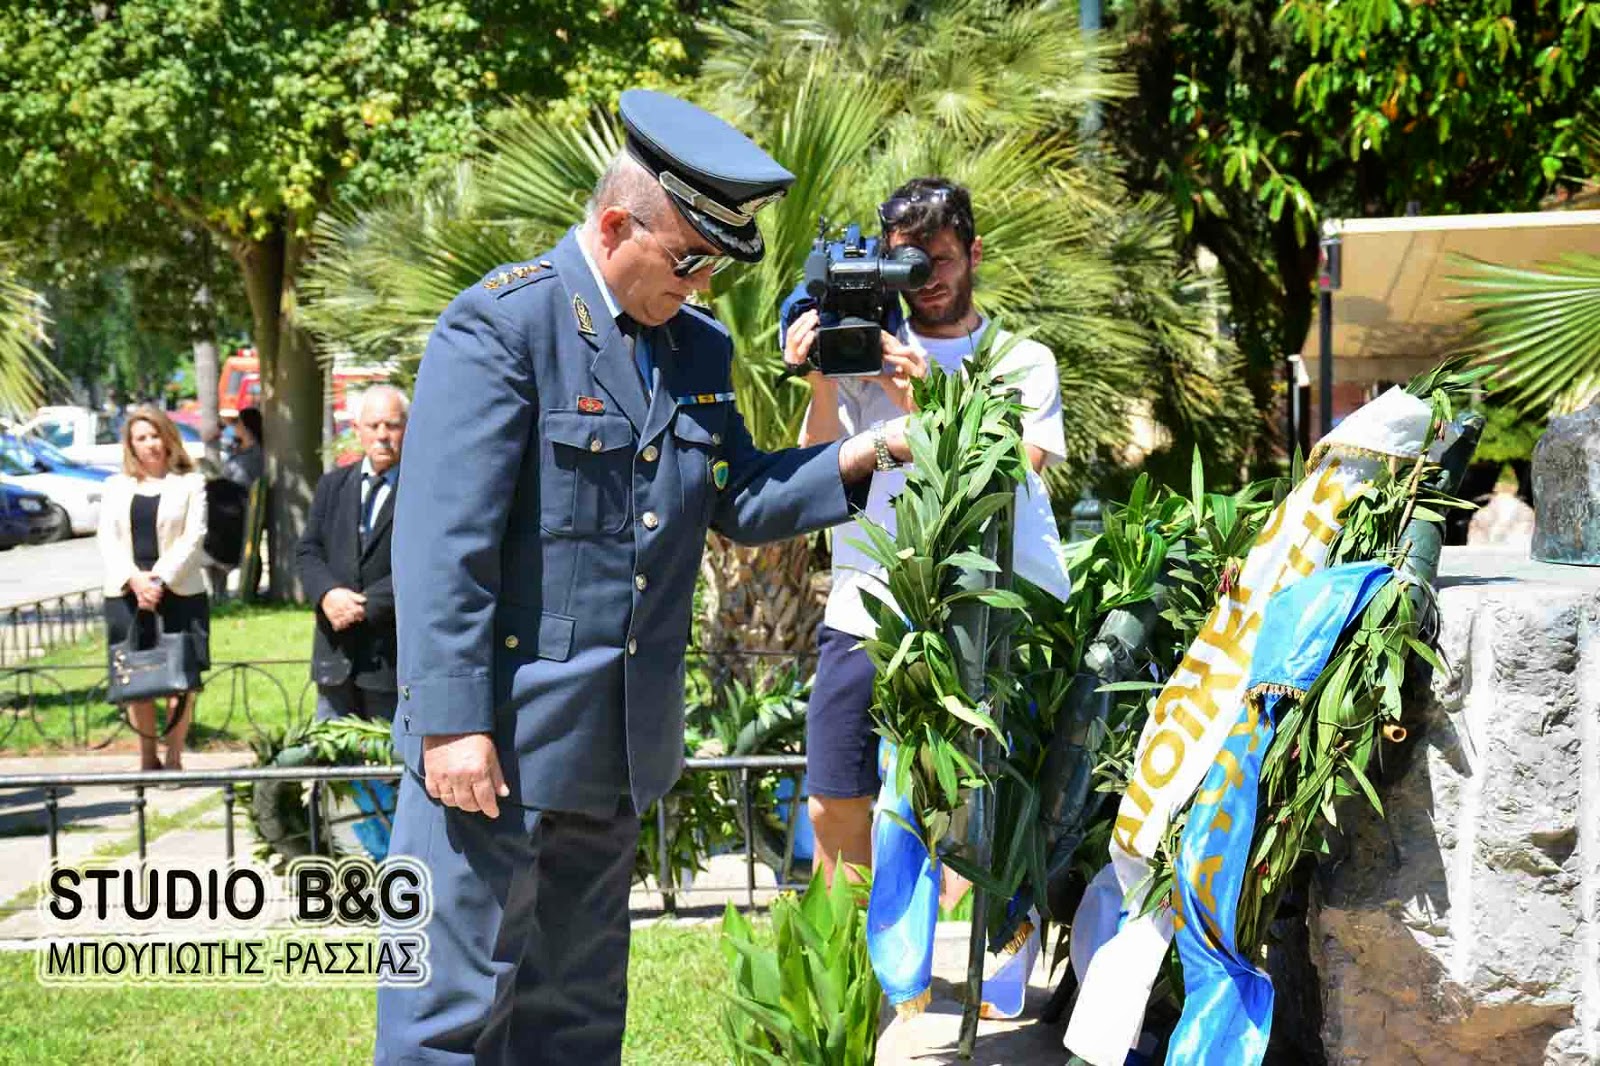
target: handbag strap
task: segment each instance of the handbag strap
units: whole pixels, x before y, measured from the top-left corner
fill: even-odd
[[[143,614],[149,614],[158,621],[157,630],[157,645],[160,638],[159,615],[156,611],[141,607],[136,607],[134,614],[130,622],[127,634],[121,646],[130,653],[139,650],[137,638],[139,633],[139,616]]]

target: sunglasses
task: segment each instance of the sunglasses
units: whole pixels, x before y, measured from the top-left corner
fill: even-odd
[[[630,215],[644,233],[650,237],[673,262],[672,274],[677,278],[685,278],[709,269],[713,276],[734,263],[733,257],[727,255],[698,253],[681,256],[676,254],[653,232],[649,226],[636,216]]]
[[[885,229],[893,228],[901,222],[915,205],[924,204],[936,207],[943,206],[950,198],[950,191],[939,187],[905,196],[891,198],[879,206],[878,213],[880,222]]]

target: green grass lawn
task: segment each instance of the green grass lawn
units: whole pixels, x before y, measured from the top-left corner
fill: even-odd
[[[0,1064],[260,1064],[270,1066],[306,1062],[335,1064],[371,1062],[375,997],[372,990],[265,986],[258,988],[47,988],[37,983],[32,952],[0,952]],[[697,1066],[727,1061],[719,1040],[718,1015],[728,978],[715,925],[681,927],[661,925],[633,932],[628,1017],[623,1062],[640,1066]]]
[[[308,688],[313,615],[306,607],[227,603],[213,609],[211,625],[211,657],[214,663],[196,707],[196,721],[189,738],[190,747],[247,747],[258,730],[281,729],[291,721],[308,721],[313,712],[315,695]],[[0,754],[39,753],[110,746],[112,750],[136,748],[136,737],[121,721],[118,710],[104,701],[104,665],[106,654],[103,637],[98,636],[54,650],[28,665],[44,672],[0,670]],[[261,664],[237,668],[220,665],[233,662]]]

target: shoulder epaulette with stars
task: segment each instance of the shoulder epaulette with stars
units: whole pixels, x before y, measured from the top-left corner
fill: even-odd
[[[492,291],[517,281],[523,280],[538,274],[542,271],[551,269],[552,265],[549,260],[542,260],[535,264],[524,264],[502,271],[487,278],[482,282],[484,288]]]

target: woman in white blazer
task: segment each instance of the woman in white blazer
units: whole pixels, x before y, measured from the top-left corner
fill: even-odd
[[[174,423],[159,409],[140,407],[129,412],[122,431],[123,471],[105,481],[97,538],[105,574],[103,589],[109,648],[126,642],[132,625],[140,624],[139,647],[153,646],[157,616],[164,632],[190,632],[194,636],[202,669],[208,668],[209,608],[203,575],[202,543],[206,532],[206,482],[183,447]],[[181,769],[183,748],[192,717],[194,691],[168,699],[165,769]],[[157,758],[155,701],[140,701],[129,704],[129,720],[141,739],[141,770],[160,770],[164,764]]]

